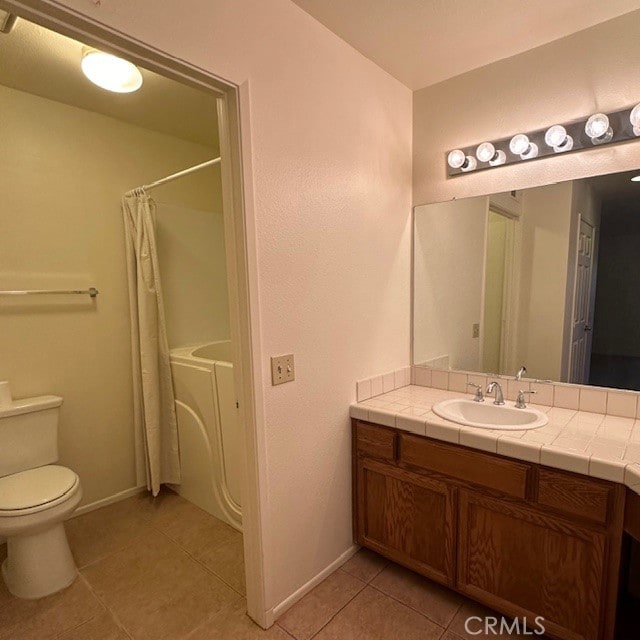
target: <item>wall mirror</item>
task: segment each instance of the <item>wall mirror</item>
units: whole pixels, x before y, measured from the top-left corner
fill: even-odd
[[[640,170],[564,182],[523,190],[418,206],[414,212],[413,316],[413,364],[420,366],[514,376],[522,364],[526,366],[529,378],[640,390]]]

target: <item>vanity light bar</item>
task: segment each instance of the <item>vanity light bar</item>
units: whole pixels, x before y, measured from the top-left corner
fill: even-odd
[[[448,152],[446,156],[447,176],[451,177],[506,165],[513,164],[585,149],[607,144],[616,144],[638,139],[640,135],[640,104],[611,113],[596,113],[587,118],[563,124],[555,124],[546,128],[526,133],[521,133],[495,141],[486,141],[476,145],[455,149]]]

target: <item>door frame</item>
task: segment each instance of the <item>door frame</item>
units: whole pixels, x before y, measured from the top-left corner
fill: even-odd
[[[231,337],[234,354],[234,376],[238,388],[240,419],[244,427],[244,455],[243,530],[248,614],[260,626],[267,628],[274,623],[273,611],[266,608],[266,578],[264,548],[266,508],[266,453],[264,430],[260,337],[255,328],[260,326],[257,290],[256,234],[253,202],[249,115],[249,88],[246,82],[239,86],[120,32],[52,0],[0,0],[0,8],[44,27],[127,59],[165,77],[211,92],[217,97],[221,155],[229,161],[221,163],[227,269],[228,273]]]
[[[489,197],[487,203],[485,218],[485,229],[481,302],[479,360],[480,370],[483,370],[485,326],[485,299],[487,279],[487,257],[489,218],[491,211],[514,222],[508,234],[506,256],[510,265],[508,271],[505,267],[505,274],[503,296],[503,328],[501,335],[500,371],[490,373],[513,375],[518,365],[515,360],[517,352],[517,337],[520,291],[520,272],[522,236],[522,215],[520,211],[511,210],[495,202]]]

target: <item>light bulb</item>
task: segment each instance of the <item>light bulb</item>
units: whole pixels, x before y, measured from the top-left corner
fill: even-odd
[[[530,141],[527,135],[523,134],[517,134],[510,140],[510,149],[512,153],[519,155],[521,159],[531,159],[537,157],[538,153],[538,146]]]
[[[504,151],[500,150],[498,150],[494,156],[488,163],[492,166],[498,166],[506,163],[506,155]]]
[[[598,113],[589,117],[585,125],[585,133],[590,137],[592,144],[602,144],[611,141],[614,132],[610,126],[608,115],[602,113]]]
[[[553,148],[557,147],[561,145],[565,142],[567,136],[566,129],[561,125],[554,125],[548,129],[545,135],[545,141],[547,145]]]
[[[457,169],[461,168],[464,164],[466,160],[466,154],[461,150],[457,149],[450,152],[447,159],[448,165],[452,168]]]
[[[558,153],[568,151],[573,148],[573,138],[567,134],[565,127],[561,125],[554,125],[548,129],[545,135],[545,141],[547,145],[553,148],[554,152]]]
[[[143,80],[140,70],[130,62],[107,53],[87,48],[83,53],[81,64],[82,71],[89,80],[98,86],[106,90],[119,93],[130,93],[136,91],[142,86]]]
[[[640,136],[640,104],[637,104],[632,110],[629,117],[631,123],[633,127],[633,132],[635,136]]]
[[[477,166],[477,162],[475,157],[471,156],[466,156],[465,162],[460,169],[464,172],[469,172],[475,170]]]
[[[632,182],[640,182],[640,175],[635,175],[637,176],[633,176],[631,179]]]
[[[482,162],[488,162],[496,155],[496,151],[494,145],[488,142],[484,142],[477,147],[476,154],[477,159]]]
[[[511,139],[509,147],[512,153],[517,155],[521,155],[526,152],[529,148],[530,144],[529,139],[525,134],[517,134]]]

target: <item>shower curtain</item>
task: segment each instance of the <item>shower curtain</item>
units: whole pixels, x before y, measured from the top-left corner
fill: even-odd
[[[121,202],[124,221],[132,335],[132,346],[134,414],[136,433],[143,433],[148,488],[156,497],[162,483],[180,484],[180,468],[177,423],[162,295],[154,225],[154,203],[144,190],[138,189],[132,194],[127,194]]]

